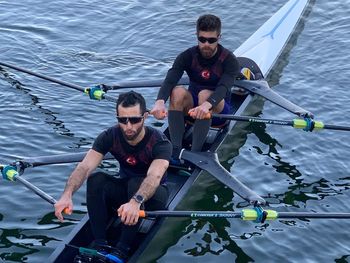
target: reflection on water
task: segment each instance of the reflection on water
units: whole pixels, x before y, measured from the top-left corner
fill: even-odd
[[[43,247],[47,247],[50,242],[57,241],[61,241],[55,237],[49,235],[50,231],[53,233],[57,230],[58,231],[63,228],[77,224],[80,220],[80,218],[75,218],[75,216],[81,214],[81,215],[85,214],[85,211],[74,210],[74,215],[66,219],[64,223],[59,223],[53,212],[47,214],[37,221],[37,228],[34,229],[30,228],[25,228],[21,229],[15,228],[0,228],[1,235],[0,236],[0,258],[4,260],[18,262],[22,262],[27,260],[29,255],[36,253]],[[42,232],[42,234],[33,234],[38,232]],[[20,221],[24,222],[25,218]]]
[[[43,108],[40,104],[39,97],[36,96],[31,94],[31,89],[26,87],[20,81],[16,80],[16,78],[6,71],[4,68],[0,67],[0,71],[2,79],[6,81],[13,87],[21,91],[30,97],[32,101],[32,105],[36,107],[44,116],[45,121],[46,123],[51,125],[55,131],[57,131],[59,134],[73,137],[75,135],[71,133],[69,129],[65,128],[64,122],[59,120],[55,115],[56,113],[48,109]]]
[[[194,239],[193,243],[194,247],[192,249],[190,246],[183,252],[194,257],[198,257],[207,254],[219,255],[227,251],[237,255],[237,260],[240,262],[248,262],[253,261],[253,258],[249,257],[237,244],[234,240],[237,238],[241,239],[245,239],[249,238],[256,235],[261,235],[258,233],[249,233],[249,237],[247,235],[243,235],[239,237],[235,237],[229,234],[227,231],[230,227],[230,223],[225,219],[211,219],[207,220],[198,220],[192,221],[192,224],[188,226],[185,232],[183,237],[189,240]],[[200,236],[198,232],[201,232]]]
[[[254,134],[258,139],[260,143],[264,146],[265,150],[263,150],[260,146],[256,145],[251,146],[256,150],[257,154],[267,157],[265,162],[269,159],[273,161],[269,164],[276,170],[277,173],[286,175],[290,178],[288,189],[289,190],[282,194],[270,194],[268,197],[270,202],[276,203],[276,200],[271,200],[271,198],[276,198],[279,203],[294,206],[299,208],[304,207],[307,201],[312,200],[321,200],[327,197],[341,194],[350,187],[350,182],[348,177],[344,178],[339,178],[336,183],[323,178],[313,182],[304,182],[305,176],[298,170],[297,165],[283,160],[283,156],[279,154],[278,149],[284,146],[266,132],[266,125],[254,123],[248,127],[250,133]]]
[[[26,260],[28,255],[38,252],[38,249],[32,248],[35,242],[37,246],[40,241],[40,245],[44,245],[49,238],[45,236],[27,236],[23,234],[21,229],[1,229],[1,233],[0,240],[1,244],[0,251],[0,258],[4,260],[9,260],[17,262],[22,262]],[[15,252],[11,250],[17,251]]]

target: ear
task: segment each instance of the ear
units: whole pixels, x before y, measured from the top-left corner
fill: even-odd
[[[144,114],[144,119],[145,119],[149,116],[149,112],[147,110]]]

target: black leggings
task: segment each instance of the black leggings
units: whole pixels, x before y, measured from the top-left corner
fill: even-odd
[[[88,212],[93,234],[95,239],[107,239],[106,228],[111,218],[117,214],[117,209],[123,204],[127,203],[137,191],[144,178],[138,177],[120,179],[104,173],[102,172],[96,172],[89,177],[87,183],[87,204]],[[166,186],[160,185],[151,199],[147,200],[144,205],[146,210],[161,210],[165,209],[168,198],[168,191]],[[126,248],[130,247],[138,231],[140,220],[137,224],[133,226],[122,225],[122,230],[118,245],[120,245]]]

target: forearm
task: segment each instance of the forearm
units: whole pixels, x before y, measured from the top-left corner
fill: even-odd
[[[220,102],[220,101],[224,99],[230,91],[234,84],[237,74],[234,70],[233,72],[229,71],[231,72],[224,73],[219,82],[215,90],[212,94],[208,99],[207,101],[212,104],[213,107],[217,106]]]
[[[168,72],[166,77],[164,81],[161,86],[161,87],[157,96],[157,100],[164,100],[165,103],[170,96],[172,91],[172,90],[177,84],[179,80],[183,74],[183,71],[180,70],[175,68],[171,68]]]
[[[84,167],[80,163],[72,173],[68,179],[63,194],[69,196],[67,197],[71,197],[74,193],[76,191],[77,191],[84,182],[88,176],[89,174],[88,169]]]
[[[175,60],[172,66],[168,71],[165,79],[163,83],[162,84],[157,97],[157,100],[163,100],[166,102],[169,97],[170,97],[172,90],[177,84],[179,80],[182,76],[184,72],[186,63],[188,55],[181,53]]]
[[[216,88],[216,89],[212,94],[207,100],[212,106],[213,107],[217,106],[220,102],[221,101],[225,98],[228,93],[228,89],[225,86],[221,85]]]
[[[149,200],[152,197],[156,190],[159,185],[160,180],[157,180],[157,181],[152,178],[148,177],[146,177],[143,181],[138,190],[136,194],[141,195],[143,196],[145,200]]]
[[[163,176],[166,172],[167,166],[162,166],[155,168],[157,169],[152,168],[148,171],[147,175],[141,184],[136,194],[141,195],[147,200],[151,198],[157,189]]]
[[[224,72],[219,81],[216,89],[213,93],[208,99],[207,101],[212,104],[213,107],[217,106],[217,104],[219,104],[221,100],[225,98],[226,96],[230,91],[234,84],[234,82],[240,71],[240,67],[238,62],[236,58],[232,55],[230,55],[223,63],[223,70]]]

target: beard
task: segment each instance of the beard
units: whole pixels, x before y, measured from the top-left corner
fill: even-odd
[[[142,121],[142,125],[139,126],[136,130],[128,129],[127,130],[121,129],[122,134],[125,140],[129,141],[133,141],[134,140],[139,136],[142,131],[143,127],[143,123]]]
[[[217,47],[213,48],[209,47],[200,47],[199,49],[202,56],[203,57],[207,59],[208,59],[214,56],[216,52]]]

